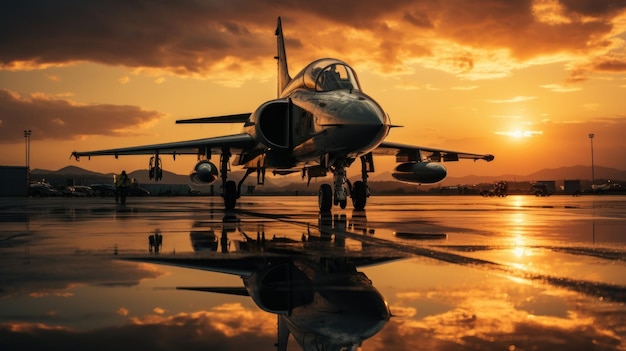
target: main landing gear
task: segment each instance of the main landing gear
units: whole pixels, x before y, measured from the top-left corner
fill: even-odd
[[[347,204],[347,197],[346,184],[350,190],[349,192],[355,210],[364,210],[369,194],[369,190],[367,186],[367,173],[373,171],[373,163],[371,155],[361,156],[362,172],[362,180],[351,184],[346,176],[346,169],[349,164],[345,162],[339,162],[331,169],[333,173],[333,187],[327,184],[321,184],[318,195],[319,212],[327,212],[331,210],[333,204],[339,205],[341,209],[345,209]]]
[[[231,154],[228,149],[223,149],[220,159],[220,172],[222,180],[222,195],[224,203],[225,210],[231,210],[235,208],[237,200],[239,196],[237,189],[237,186],[235,182],[227,179],[229,165],[229,161]]]
[[[259,164],[255,167],[246,168],[246,172],[239,182],[237,183],[231,180],[227,180],[227,176],[229,169],[229,159],[231,155],[228,149],[223,149],[220,161],[220,172],[222,180],[222,194],[225,210],[232,210],[236,207],[237,199],[239,199],[241,195],[241,188],[244,182],[249,175],[257,171],[257,184],[264,185],[265,173],[265,169],[263,165]]]

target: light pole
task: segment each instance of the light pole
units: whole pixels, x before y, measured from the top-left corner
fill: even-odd
[[[26,178],[27,194],[30,187],[30,137],[33,131],[29,130],[24,130],[25,143],[26,149],[26,167],[27,173]]]
[[[594,133],[590,133],[589,136],[591,147],[591,161],[592,179],[592,188],[595,183],[594,164],[594,159],[593,144],[593,140],[595,136],[595,134]]]

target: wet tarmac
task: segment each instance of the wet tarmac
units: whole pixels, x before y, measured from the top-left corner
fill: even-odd
[[[361,343],[364,350],[626,350],[626,196],[571,196],[486,198],[466,196],[372,197],[368,201],[367,211],[339,210],[320,215],[315,197],[242,197],[236,211],[224,212],[219,197],[169,197],[130,198],[124,207],[107,198],[0,199],[0,350],[58,349],[63,350],[276,350],[287,330],[290,334],[287,350],[314,349],[348,349]]]

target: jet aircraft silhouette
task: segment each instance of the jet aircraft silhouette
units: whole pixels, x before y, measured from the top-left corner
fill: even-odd
[[[281,21],[279,16],[275,34],[277,38],[278,84],[278,98],[263,103],[252,113],[179,120],[175,123],[243,123],[243,131],[238,134],[159,144],[91,151],[73,151],[72,156],[78,160],[80,156],[125,155],[150,155],[149,176],[158,181],[162,173],[160,155],[195,155],[199,158],[190,176],[195,183],[210,184],[221,178],[222,184],[221,192],[226,210],[235,208],[243,183],[248,176],[256,172],[258,185],[264,184],[266,170],[272,170],[274,174],[284,175],[299,172],[309,180],[332,173],[332,185],[322,184],[319,189],[318,203],[321,212],[329,212],[334,204],[344,209],[350,196],[355,209],[363,210],[369,197],[368,174],[375,171],[373,155],[395,156],[398,164],[391,176],[402,182],[422,184],[435,183],[445,179],[448,170],[440,163],[465,159],[493,161],[494,156],[490,154],[476,154],[384,141],[393,126],[388,116],[377,102],[363,92],[355,71],[345,62],[332,58],[322,58],[311,63],[293,77],[289,74]],[[357,160],[361,163],[361,180],[350,182],[345,171]],[[231,164],[246,169],[246,173],[237,183],[227,177]],[[213,156],[220,157],[217,165],[211,161]]]

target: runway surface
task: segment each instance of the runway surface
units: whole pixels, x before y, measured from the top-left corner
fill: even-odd
[[[320,215],[315,197],[251,197],[242,197],[236,210],[225,213],[219,197],[164,197],[130,198],[125,206],[117,204],[110,198],[0,199],[0,350],[47,349],[276,350],[277,315],[261,310],[250,297],[173,289],[180,286],[244,287],[240,276],[160,264],[191,258],[212,260],[287,257],[325,262],[332,259],[379,264],[356,267],[384,297],[393,316],[379,332],[363,341],[362,350],[626,350],[626,196],[571,196],[486,198],[469,196],[370,197],[366,211],[338,210]],[[162,236],[162,245],[150,245],[149,236]],[[297,342],[291,338],[288,350],[300,350]]]

